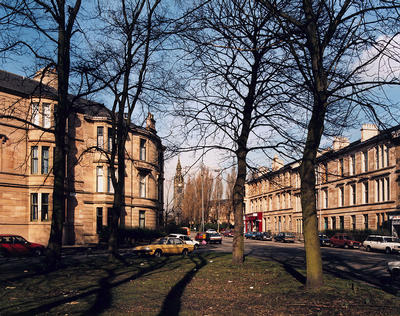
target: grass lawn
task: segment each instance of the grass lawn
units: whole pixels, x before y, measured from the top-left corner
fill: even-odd
[[[124,262],[113,264],[107,263],[106,258],[91,256],[78,261],[66,260],[65,266],[54,272],[41,274],[39,265],[31,267],[27,270],[4,274],[0,272],[0,315],[24,314],[29,315],[202,315],[400,315],[400,298],[364,284],[336,278],[326,275],[324,287],[319,291],[305,291],[303,284],[292,275],[296,273],[304,275],[304,271],[290,272],[278,263],[247,257],[242,267],[231,266],[231,254],[195,254],[185,258],[178,256],[155,258],[129,258]]]

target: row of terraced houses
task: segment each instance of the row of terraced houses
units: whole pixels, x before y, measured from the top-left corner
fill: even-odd
[[[56,97],[57,78],[50,71],[45,74],[39,73],[32,79],[26,78],[0,70],[0,113],[10,117],[0,119],[0,234],[9,233],[21,235],[31,241],[47,244],[51,225],[53,180],[52,169],[53,149],[55,145],[53,133],[45,131],[53,126],[53,109],[57,106]],[[113,187],[108,171],[108,164],[104,153],[111,149],[110,135],[111,131],[110,117],[105,109],[104,105],[78,98],[74,104],[76,110],[69,115],[67,132],[68,146],[65,186],[65,199],[66,203],[64,229],[64,244],[94,243],[98,241],[100,232],[109,223],[109,213],[113,200]],[[163,153],[164,149],[156,132],[153,116],[149,112],[145,128],[131,124],[128,140],[126,144],[126,162],[125,209],[121,219],[121,226],[132,227],[157,228],[163,208]],[[86,152],[89,147],[96,147],[101,150]],[[24,122],[32,122],[36,127]]]
[[[400,125],[384,131],[379,131],[374,124],[364,124],[361,129],[361,138],[351,144],[346,137],[336,137],[333,142],[332,147],[322,152],[317,158],[316,181],[316,199],[318,222],[319,231],[330,229],[361,230],[366,229],[377,230],[385,228],[395,235],[400,235],[400,188],[399,184],[400,162]],[[299,160],[285,165],[279,158],[274,157],[271,168],[263,168],[253,175],[246,185],[245,212],[245,231],[269,231],[273,233],[284,231],[293,232],[299,236],[303,233],[302,213],[300,199],[300,191]]]

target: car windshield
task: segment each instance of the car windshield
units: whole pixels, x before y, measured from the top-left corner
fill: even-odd
[[[17,236],[15,236],[14,239],[15,243],[25,243],[26,241],[23,237]]]
[[[158,239],[157,239],[150,244],[154,244],[159,245],[162,244],[166,244],[167,240],[167,238],[160,238]]]

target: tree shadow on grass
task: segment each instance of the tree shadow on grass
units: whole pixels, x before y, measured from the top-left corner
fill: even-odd
[[[99,280],[99,287],[71,296],[62,298],[22,312],[18,314],[25,315],[32,315],[49,312],[52,309],[62,305],[86,298],[92,295],[96,295],[96,300],[92,307],[83,314],[92,315],[99,314],[111,306],[112,300],[111,290],[113,288],[139,278],[145,274],[158,269],[164,266],[169,262],[169,258],[164,258],[161,260],[153,261],[151,265],[144,268],[138,267],[139,271],[128,277],[122,279],[114,283],[113,281],[116,275],[114,269],[105,269],[107,276]],[[2,310],[4,311],[4,309],[0,309],[0,315]]]
[[[179,315],[181,307],[181,299],[184,291],[187,286],[191,281],[198,271],[202,268],[207,264],[207,260],[200,255],[196,255],[198,256],[193,256],[189,257],[192,262],[195,263],[195,267],[186,274],[178,283],[173,286],[163,302],[162,309],[158,316],[172,316]]]

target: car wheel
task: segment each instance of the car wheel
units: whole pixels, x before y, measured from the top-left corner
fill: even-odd
[[[8,254],[6,250],[2,249],[1,251],[0,249],[0,257],[6,258],[7,256],[8,258]]]
[[[154,256],[159,258],[160,256],[161,258],[162,253],[163,252],[159,249],[157,249],[154,254]]]
[[[387,254],[390,254],[391,252],[391,250],[388,246],[385,250],[386,255]]]
[[[43,252],[43,250],[41,249],[35,249],[34,251],[34,255],[37,256],[42,256]]]
[[[197,250],[199,246],[196,244],[194,246],[194,250]]]
[[[186,249],[185,248],[182,252],[182,256],[186,257],[188,254],[188,250]]]
[[[347,245],[346,243],[344,246],[345,249],[348,249],[349,247],[348,243]]]
[[[367,246],[366,249],[367,252],[371,252],[371,247],[369,246]]]
[[[222,244],[222,240],[218,242],[220,243],[218,244]]]
[[[332,244],[331,242],[330,247],[333,248],[334,246],[333,242]]]

